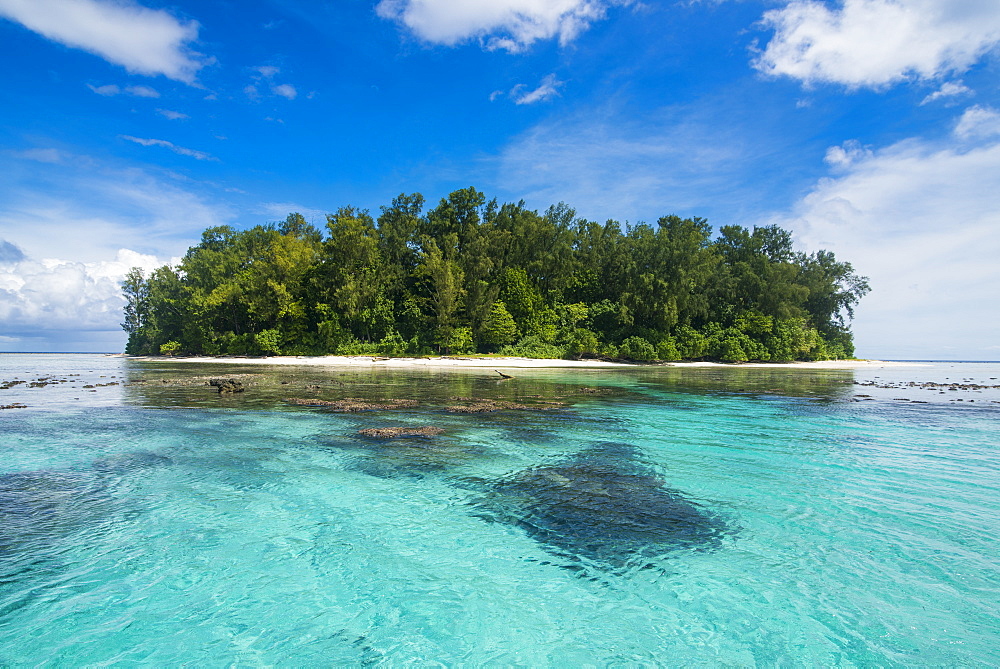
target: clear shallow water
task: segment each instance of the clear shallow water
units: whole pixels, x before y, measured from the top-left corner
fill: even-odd
[[[0,390],[0,404],[23,403],[29,408],[0,411],[0,664],[191,663],[202,665],[402,664],[573,664],[996,665],[1000,660],[996,614],[1000,598],[1000,461],[995,390],[970,387],[998,384],[1000,365],[936,365],[851,372],[813,372],[740,368],[628,370],[621,372],[514,371],[517,378],[499,384],[487,371],[436,374],[352,373],[144,364],[99,356],[0,355],[0,380],[52,378],[66,383]],[[344,415],[286,403],[288,397],[418,399],[416,408]],[[564,404],[555,409],[478,414],[447,413],[456,396]],[[432,424],[446,430],[436,439],[380,442],[357,436],[359,428]],[[213,392],[206,378],[242,373],[248,391],[230,398]],[[970,386],[948,390],[904,386],[908,381],[954,383]],[[677,518],[672,524],[645,517],[647,508]]]

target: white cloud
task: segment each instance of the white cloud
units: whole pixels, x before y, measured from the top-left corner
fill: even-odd
[[[819,82],[839,83],[852,87],[881,87],[912,77],[930,79],[965,70],[1000,43],[1000,8],[994,0],[846,0],[835,9],[815,0],[796,0],[784,7],[766,12],[762,22],[776,33],[753,64],[766,74],[791,76],[808,84]]]
[[[309,207],[298,203],[288,202],[263,202],[258,207],[257,212],[265,215],[268,220],[283,220],[291,213],[299,213],[319,227],[322,227],[325,223],[325,210]]]
[[[959,119],[955,127],[954,134],[961,139],[975,139],[988,138],[1000,134],[1000,112],[992,108],[976,105],[967,109]]]
[[[7,335],[40,330],[53,331],[116,330],[121,320],[124,301],[121,295],[120,281],[131,267],[141,267],[148,272],[168,261],[126,249],[119,249],[113,259],[91,262],[80,262],[52,259],[23,259],[16,263],[0,266],[0,332]]]
[[[187,45],[197,38],[198,26],[195,22],[182,22],[165,11],[149,9],[128,0],[0,0],[0,14],[47,38],[73,48],[78,48],[97,55],[132,72],[149,75],[160,75],[191,84],[202,63],[197,54],[192,53]]]
[[[928,95],[919,103],[922,106],[938,100],[972,95],[973,91],[969,88],[961,81],[943,83],[939,89]]]
[[[148,138],[142,138],[126,135],[120,135],[122,139],[145,146],[157,146],[166,148],[180,155],[192,157],[198,160],[217,161],[218,159],[207,153],[175,145],[171,142],[165,140]]]
[[[737,184],[745,182],[743,171],[758,149],[748,149],[735,128],[701,109],[675,108],[646,114],[639,118],[616,110],[588,109],[576,115],[543,122],[514,139],[497,158],[497,182],[501,188],[541,208],[562,200],[578,208],[580,215],[597,220],[612,218],[620,220],[704,210],[706,202],[724,199],[736,209],[745,195]]]
[[[171,110],[162,109],[158,109],[157,112],[166,118],[172,120],[181,120],[190,118],[190,116],[186,114],[179,112]]]
[[[25,256],[22,250],[16,245],[1,239],[0,240],[0,264],[12,264],[23,260]]]
[[[247,97],[256,102],[261,99],[261,87],[268,87],[272,95],[280,96],[293,101],[298,95],[297,89],[293,85],[287,84],[277,84],[273,82],[274,77],[280,73],[279,67],[267,65],[251,68],[251,77],[255,83],[246,85],[243,90]]]
[[[294,100],[297,95],[297,91],[292,85],[286,84],[282,84],[271,87],[272,92],[277,95],[284,97],[290,100]]]
[[[539,85],[536,89],[529,91],[525,91],[525,85],[519,85],[512,89],[510,94],[516,105],[531,104],[545,100],[558,95],[559,88],[564,85],[564,82],[558,81],[554,74],[550,74],[543,78]]]
[[[827,249],[853,264],[858,273],[871,277],[872,291],[858,307],[854,328],[860,354],[874,357],[933,358],[944,356],[948,346],[971,359],[988,357],[985,348],[996,343],[1000,320],[995,286],[1000,285],[1000,234],[1000,214],[995,205],[995,193],[1000,192],[1000,142],[985,143],[972,148],[933,144],[922,140],[908,140],[874,152],[857,155],[837,178],[821,179],[790,213],[767,221],[794,230],[801,243],[810,250]]]
[[[94,92],[103,96],[112,96],[120,94],[123,91],[116,85],[110,84],[97,87],[88,84],[88,87]]]
[[[451,46],[473,39],[481,39],[487,48],[521,51],[537,40],[557,37],[563,45],[569,43],[594,22],[603,18],[609,5],[628,4],[630,0],[497,0],[474,2],[466,0],[382,0],[376,7],[378,16],[399,22],[424,41]]]
[[[57,164],[64,162],[70,158],[69,154],[54,148],[36,148],[13,152],[18,157],[42,163]]]
[[[131,96],[149,98],[160,98],[159,92],[152,88],[147,86],[131,86],[123,88],[113,84],[99,86],[95,86],[88,84],[88,86],[93,92],[106,97],[119,95],[124,93]]]
[[[3,239],[21,249],[30,258],[66,258],[81,262],[95,262],[112,257],[117,249],[124,247],[159,256],[176,256],[197,240],[202,230],[212,226],[231,223],[234,216],[232,212],[177,184],[175,180],[159,178],[139,169],[110,169],[86,157],[74,156],[72,161],[55,165],[20,165],[12,160],[1,166],[11,179],[0,186],[0,229]]]
[[[136,97],[155,98],[159,98],[160,96],[159,92],[152,88],[147,86],[130,86],[125,88],[125,92]]]
[[[830,147],[825,154],[824,161],[828,164],[834,167],[843,168],[849,167],[854,163],[862,159],[869,158],[873,155],[871,150],[862,146],[857,140],[849,140],[840,146]]]
[[[125,338],[119,327],[122,305],[118,280],[132,265],[148,269],[168,263],[175,264],[186,249],[197,242],[202,231],[208,227],[234,223],[235,214],[226,207],[190,190],[191,182],[156,175],[141,169],[110,168],[87,156],[72,155],[58,164],[27,163],[22,155],[0,152],[0,170],[9,178],[0,182],[0,307],[0,335],[16,340],[8,348],[24,350],[121,350]]]

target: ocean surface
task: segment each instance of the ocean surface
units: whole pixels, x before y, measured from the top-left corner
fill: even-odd
[[[549,666],[733,665],[746,666],[996,666],[1000,659],[1000,363],[936,363],[847,371],[730,367],[603,370],[509,370],[512,380],[483,369],[407,372],[143,362],[98,355],[0,354],[0,406],[0,448],[0,666],[510,665]],[[443,429],[441,435],[379,439],[358,433],[366,428]],[[213,378],[234,378],[246,392],[219,393]]]

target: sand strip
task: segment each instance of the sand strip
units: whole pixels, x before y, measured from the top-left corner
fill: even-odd
[[[126,356],[130,359],[159,362],[216,363],[262,365],[281,365],[335,367],[383,367],[399,369],[438,368],[563,368],[596,369],[668,367],[735,367],[808,369],[846,369],[906,366],[920,366],[920,364],[871,360],[836,360],[783,363],[749,363],[677,362],[637,364],[596,360],[537,359],[514,357],[475,358],[458,356],[450,357],[386,358],[367,356],[272,356],[268,357],[226,356],[173,357],[165,356]]]

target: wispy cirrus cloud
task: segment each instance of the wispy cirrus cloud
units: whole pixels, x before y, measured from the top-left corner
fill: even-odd
[[[775,33],[753,64],[757,69],[769,75],[793,77],[807,84],[834,83],[854,88],[861,87],[879,88],[911,78],[930,79],[965,70],[1000,43],[1000,13],[995,2],[985,1],[956,2],[952,0],[844,0],[837,8],[816,0],[796,0],[779,9],[770,10],[763,15],[763,25]]]
[[[151,87],[145,86],[130,86],[122,88],[117,85],[111,84],[99,86],[87,85],[94,92],[100,95],[108,97],[124,94],[136,97],[147,98],[160,98],[160,93]]]
[[[218,158],[204,152],[183,147],[174,144],[166,140],[149,138],[141,138],[128,135],[119,135],[123,139],[144,146],[156,146],[166,148],[175,153],[194,158],[198,160],[211,161],[218,161]]]
[[[0,0],[0,15],[58,43],[92,53],[131,72],[148,75],[160,75],[186,83],[192,83],[197,72],[206,61],[191,50],[189,45],[198,37],[198,24],[192,21],[182,21],[165,11],[150,9],[129,0]]]
[[[189,119],[190,115],[179,112],[171,110],[163,109],[158,109],[157,112],[161,115],[170,120],[180,120]]]
[[[565,82],[559,81],[554,74],[550,74],[543,78],[539,85],[535,88],[531,90],[527,90],[527,86],[519,85],[510,91],[510,95],[516,105],[534,104],[555,97],[559,95],[559,89],[563,86]]]
[[[954,101],[958,98],[973,95],[974,92],[961,81],[943,83],[939,89],[927,95],[919,104],[923,106],[942,99]]]
[[[496,158],[498,186],[540,207],[560,201],[571,203],[585,217],[596,219],[638,220],[673,213],[695,212],[704,216],[706,204],[726,198],[733,207],[740,207],[742,176],[760,149],[748,149],[738,130],[733,130],[702,108],[675,107],[653,111],[638,118],[618,109],[588,108],[571,115],[545,120],[513,139]]]
[[[452,46],[479,38],[486,49],[501,49],[513,52],[522,51],[538,40],[557,38],[563,44],[569,43],[593,23],[603,19],[611,6],[630,4],[630,0],[494,0],[490,2],[470,2],[463,0],[381,0],[375,10],[380,17],[395,21],[405,27],[420,39],[430,43]]]

